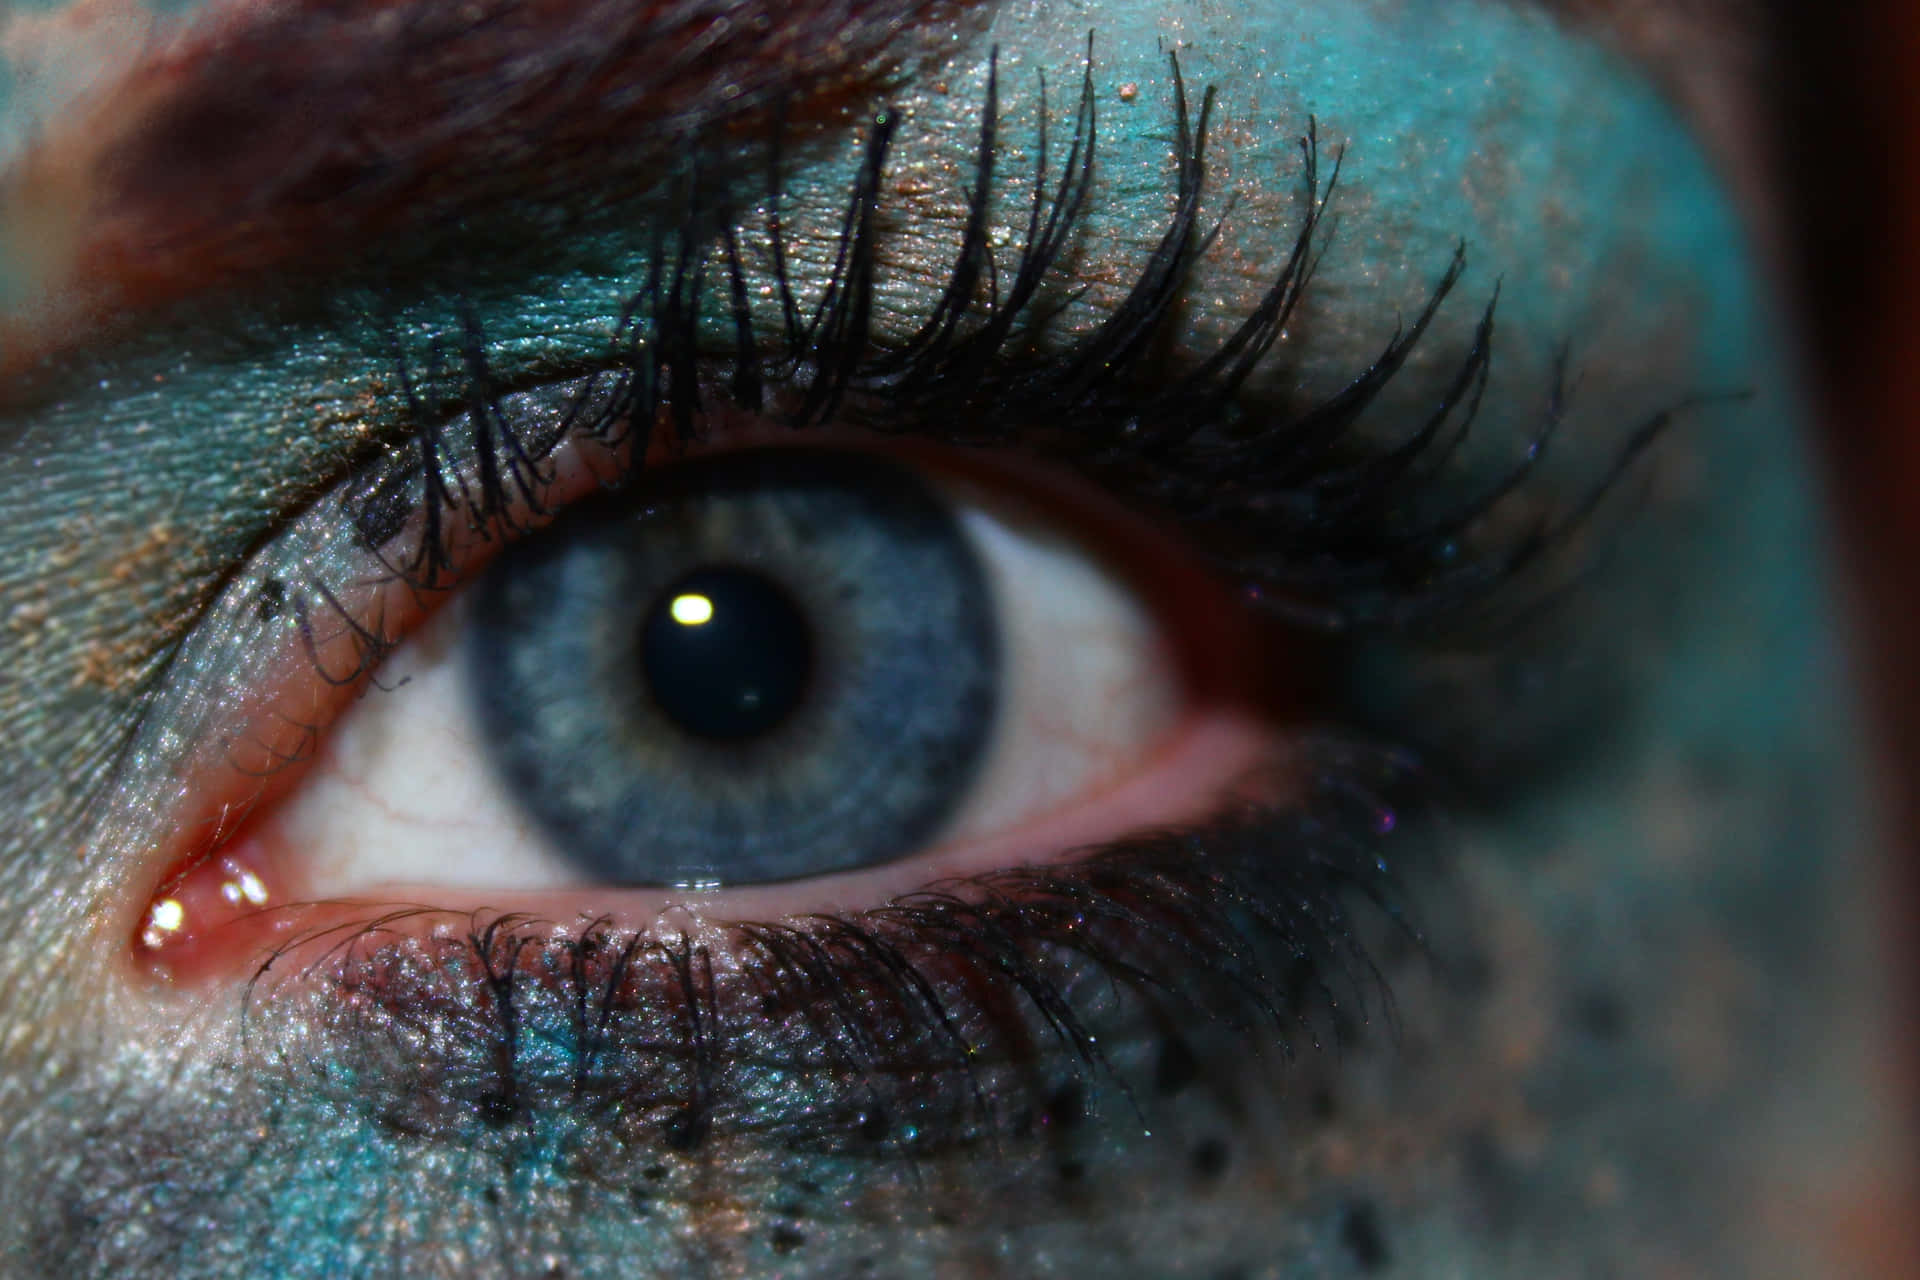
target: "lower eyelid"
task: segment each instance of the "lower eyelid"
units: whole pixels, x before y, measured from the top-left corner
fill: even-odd
[[[305,874],[303,850],[271,827],[241,837],[167,893],[163,901],[179,903],[184,919],[203,923],[206,932],[189,938],[152,937],[141,967],[185,988],[246,974],[269,957],[278,968],[296,967],[337,943],[336,928],[393,912],[420,914],[393,921],[382,930],[393,937],[444,930],[446,923],[508,914],[566,930],[588,920],[662,940],[683,935],[722,940],[735,922],[856,914],[923,892],[966,891],[966,883],[1010,869],[1068,862],[1121,836],[1177,827],[1241,805],[1284,803],[1291,774],[1270,725],[1228,713],[1197,716],[1131,779],[1102,792],[1097,806],[1084,803],[1013,833],[928,850],[891,864],[789,884],[742,886],[717,894],[683,890],[582,888],[488,892],[391,880],[372,894],[342,894]],[[1187,809],[1170,809],[1166,793],[1185,790],[1196,798]],[[140,931],[153,931],[151,908]]]
[[[338,917],[258,971],[247,989],[252,1045],[270,1075],[291,1064],[301,1073],[296,1097],[403,1150],[514,1150],[533,1134],[591,1135],[596,1170],[616,1180],[693,1156],[705,1168],[778,1139],[782,1151],[864,1155],[978,1153],[982,1134],[1037,1135],[1019,1118],[1065,1081],[1095,1082],[1187,1020],[1275,1021],[1281,1042],[1308,1036],[1334,1006],[1365,1019],[1381,997],[1342,897],[1352,889],[1390,915],[1398,910],[1371,812],[1341,817],[1310,802],[1312,825],[1263,809],[1099,852],[1049,871],[992,876],[961,894],[926,894],[874,912],[704,929],[681,923],[648,937],[587,921],[568,929],[522,918],[403,909]],[[1083,985],[1107,993],[1089,1004]]]

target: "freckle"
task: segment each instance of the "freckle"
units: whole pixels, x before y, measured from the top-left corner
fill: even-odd
[[[480,1113],[482,1121],[489,1127],[495,1129],[504,1128],[515,1116],[517,1109],[512,1099],[499,1093],[490,1093],[480,1100]]]
[[[1085,1111],[1083,1092],[1078,1084],[1070,1082],[1057,1090],[1049,1100],[1039,1122],[1043,1128],[1058,1132],[1070,1130],[1084,1117]]]
[[[1191,1154],[1191,1162],[1195,1177],[1204,1182],[1211,1182],[1219,1178],[1226,1170],[1230,1157],[1229,1149],[1223,1141],[1211,1138],[1203,1140],[1195,1146]]]
[[[1344,1212],[1339,1234],[1342,1245],[1362,1270],[1371,1272],[1383,1270],[1391,1259],[1375,1206],[1368,1200],[1356,1200],[1348,1205]]]
[[[707,1135],[707,1122],[705,1116],[689,1109],[674,1117],[667,1125],[666,1142],[671,1149],[682,1152],[692,1151],[703,1143]]]
[[[1597,1040],[1612,1041],[1621,1038],[1627,1029],[1627,1012],[1621,1001],[1610,992],[1597,991],[1580,998],[1575,1005],[1573,1013],[1578,1025],[1589,1035]]]
[[[804,1233],[790,1226],[783,1224],[774,1228],[771,1235],[771,1245],[776,1253],[785,1254],[791,1252],[805,1244],[806,1238]]]
[[[1161,1096],[1172,1096],[1187,1088],[1198,1076],[1198,1065],[1191,1050],[1180,1037],[1170,1037],[1162,1043],[1155,1073],[1154,1088]]]

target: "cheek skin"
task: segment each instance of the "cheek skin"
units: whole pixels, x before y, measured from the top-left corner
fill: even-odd
[[[551,1131],[485,1130],[458,1152],[339,1108],[299,1056],[257,1057],[228,1002],[157,1012],[118,986],[83,924],[127,899],[171,756],[157,729],[82,845],[33,833],[87,745],[49,733],[57,768],[6,772],[23,820],[6,835],[20,932],[0,957],[9,1010],[3,1074],[39,1095],[10,1094],[0,1185],[35,1188],[0,1228],[14,1256],[119,1258],[119,1274],[359,1274],[398,1256],[421,1274],[460,1274],[476,1248],[513,1257],[519,1274],[631,1274],[638,1257],[665,1273],[915,1274],[942,1260],[964,1275],[1124,1273],[1171,1250],[1200,1273],[1315,1258],[1326,1272],[1537,1276],[1540,1258],[1576,1258],[1628,1274],[1822,1275],[1840,1197],[1874,1181],[1883,1104],[1869,1078],[1877,982],[1858,941],[1859,811],[1818,532],[1793,431],[1799,420],[1731,212],[1675,122],[1615,64],[1505,6],[1299,3],[1105,6],[1099,12],[1103,209],[1084,313],[1111,297],[1166,212],[1167,47],[1180,47],[1190,88],[1223,87],[1213,180],[1244,197],[1196,289],[1195,331],[1237,316],[1284,246],[1245,229],[1287,223],[1293,140],[1314,111],[1324,139],[1352,140],[1341,229],[1280,377],[1320,386],[1378,347],[1464,237],[1481,293],[1502,277],[1501,352],[1485,435],[1497,448],[1530,420],[1558,344],[1573,343],[1592,438],[1693,390],[1749,389],[1748,405],[1695,427],[1657,477],[1605,620],[1605,642],[1634,672],[1612,733],[1570,776],[1462,816],[1455,863],[1425,922],[1447,964],[1385,960],[1398,1018],[1350,1028],[1340,1052],[1256,1055],[1224,1027],[1115,1046],[1137,1096],[1100,1095],[1069,1070],[1008,1151],[953,1152],[909,1170],[746,1139],[627,1171],[591,1142],[566,1152]],[[48,477],[81,483],[88,421],[122,431],[129,473],[196,431],[195,461],[220,479],[176,512],[174,484],[130,493],[81,547],[75,582],[107,584],[76,625],[149,607],[107,569],[152,533],[157,510],[196,530],[272,483],[268,441],[313,436],[283,405],[335,377],[322,338],[292,364],[263,356],[247,377],[155,342],[152,364],[179,372],[163,390],[79,392],[44,419]],[[996,20],[1003,86],[1026,93],[1040,67],[1060,86],[1080,55],[1088,13],[1006,8]],[[926,133],[934,173],[963,174],[977,96],[911,86],[901,153]],[[508,338],[597,324],[608,291],[580,285],[488,318]],[[891,259],[882,305],[910,317],[942,262],[910,246]],[[796,220],[821,254],[841,189],[823,172],[799,175]],[[54,665],[20,692],[29,727],[68,710],[37,690],[72,690],[71,672]],[[53,1152],[78,1153],[80,1184],[45,1192]],[[1478,308],[1449,308],[1433,351],[1449,351]],[[952,68],[951,86],[976,84],[984,41]],[[624,272],[635,253],[609,240],[592,265]],[[30,493],[8,548],[32,556]]]

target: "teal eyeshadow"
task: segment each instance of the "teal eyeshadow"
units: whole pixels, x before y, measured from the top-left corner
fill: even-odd
[[[1696,389],[1752,391],[1736,431],[1718,430],[1701,445],[1764,520],[1715,525],[1698,553],[1767,566],[1719,591],[1746,594],[1775,627],[1756,626],[1754,667],[1725,668],[1726,626],[1705,631],[1658,681],[1661,712],[1645,733],[1701,736],[1770,730],[1781,687],[1751,678],[1761,665],[1804,674],[1817,610],[1806,543],[1812,522],[1798,467],[1744,474],[1742,455],[1794,456],[1788,438],[1798,413],[1730,203],[1668,107],[1617,61],[1506,5],[1300,2],[1250,5],[1216,32],[1194,31],[1181,60],[1196,107],[1203,84],[1220,85],[1215,177],[1221,185],[1295,181],[1295,139],[1313,112],[1327,148],[1349,143],[1338,233],[1303,321],[1298,381],[1323,390],[1360,367],[1413,308],[1463,240],[1473,272],[1429,345],[1452,350],[1496,280],[1502,281],[1500,371],[1488,405],[1509,405],[1508,442],[1541,399],[1554,353],[1566,342],[1585,366],[1584,416],[1604,430]],[[212,578],[322,475],[360,447],[358,398],[391,365],[349,296],[326,323],[264,311],[194,320],[133,336],[60,384],[24,429],[48,491],[107,488],[103,473],[136,477],[110,527],[128,539],[160,516],[206,533],[198,571]],[[285,1102],[277,1166],[244,1234],[271,1242],[255,1269],[290,1276],[352,1273],[364,1260],[358,1227],[383,1213],[427,1220],[450,1194],[472,1200],[476,1185],[394,1140],[297,1097]],[[646,263],[646,235],[602,228],[548,247],[546,268],[514,281],[449,268],[445,278],[474,304],[502,371],[592,357]],[[1102,117],[1100,220],[1126,243],[1144,243],[1163,218],[1169,190],[1170,75],[1154,40],[1166,5],[1132,0],[1100,7],[1096,48]],[[1060,115],[1089,17],[1078,11],[1025,42],[1012,16],[996,22],[1009,101],[1045,66]],[[794,206],[824,213],[844,200],[847,168],[842,156],[794,172]],[[558,1132],[519,1135],[511,1166],[529,1183],[554,1180]],[[1286,243],[1294,224],[1260,225],[1249,199],[1224,232],[1229,244]],[[578,1047],[534,1027],[525,1050],[563,1071]],[[103,627],[144,601],[110,596],[88,607]],[[1567,817],[1583,825],[1620,821],[1609,796]],[[442,301],[420,303],[408,318],[442,330],[453,323]],[[620,1228],[626,1248],[643,1252],[658,1225]],[[14,506],[31,553],[34,496]],[[1815,675],[1785,697],[1794,707],[1819,694]],[[399,426],[391,401],[373,410],[380,431]],[[1656,334],[1665,340],[1651,375],[1644,363]],[[979,96],[956,90],[968,122]],[[902,128],[901,159],[911,157],[912,121]],[[1115,97],[1127,82],[1140,86],[1132,103]],[[398,1187],[403,1204],[375,1200]]]

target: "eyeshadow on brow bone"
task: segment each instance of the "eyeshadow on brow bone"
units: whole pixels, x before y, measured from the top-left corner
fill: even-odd
[[[677,164],[690,138],[711,128],[737,129],[775,111],[796,122],[832,120],[884,90],[926,47],[911,34],[942,32],[974,6],[964,0],[707,0],[673,5],[662,0],[490,0],[454,6],[434,0],[299,0],[298,4],[218,3],[60,117],[0,178],[0,241],[33,257],[38,275],[15,290],[66,325],[111,310],[154,306],[238,276],[498,201],[611,180],[641,185]]]

